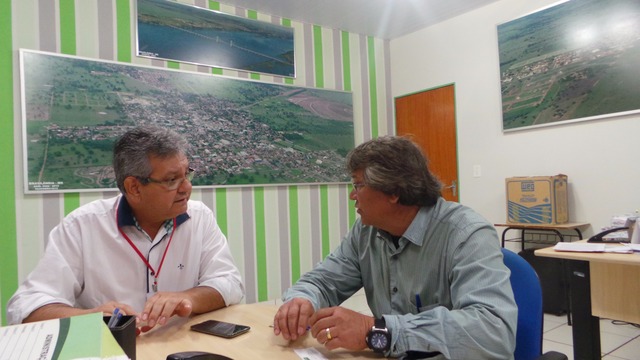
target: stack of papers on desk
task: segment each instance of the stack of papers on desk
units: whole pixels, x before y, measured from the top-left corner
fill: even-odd
[[[121,360],[129,359],[118,344],[103,320],[103,316],[100,312],[73,317],[36,322],[3,327],[0,328],[0,359],[23,360],[37,359],[42,360],[98,359]]]
[[[559,242],[554,246],[554,250],[558,251],[581,252],[599,252],[622,253],[632,253],[635,251],[640,251],[640,244],[630,244],[612,245],[601,243],[569,242]]]

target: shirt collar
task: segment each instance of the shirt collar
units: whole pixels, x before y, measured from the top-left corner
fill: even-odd
[[[422,246],[425,239],[425,235],[430,225],[431,219],[431,214],[437,207],[441,206],[441,202],[445,200],[443,198],[439,198],[435,205],[427,207],[421,207],[411,223],[403,235],[403,237],[418,246]]]

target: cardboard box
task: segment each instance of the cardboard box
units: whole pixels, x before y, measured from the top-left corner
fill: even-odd
[[[569,218],[568,211],[568,193],[567,188],[568,184],[566,175],[560,174],[553,176],[512,177],[506,179],[507,209],[507,223],[514,224],[547,224],[551,225],[567,223]]]

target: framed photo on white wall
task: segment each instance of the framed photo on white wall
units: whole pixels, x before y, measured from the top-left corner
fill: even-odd
[[[503,122],[503,131],[622,116],[640,111],[640,79],[638,75],[640,60],[640,2],[636,0],[569,0],[535,12],[497,26],[500,66]]]

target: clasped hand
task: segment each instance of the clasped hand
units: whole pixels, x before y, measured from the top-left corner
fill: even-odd
[[[362,350],[367,347],[365,339],[374,322],[373,318],[339,306],[321,309],[315,311],[310,301],[302,298],[294,298],[280,307],[274,318],[274,335],[282,335],[284,339],[295,341],[307,331],[319,342],[331,350],[338,348],[344,348],[350,350]]]
[[[176,292],[158,292],[148,299],[142,312],[139,315],[131,306],[113,301],[107,303],[97,308],[109,317],[115,308],[119,308],[122,315],[132,315],[136,316],[136,333],[138,334],[149,331],[156,326],[164,325],[171,316],[176,315],[182,317],[190,316],[193,308],[192,301],[184,296],[184,294]]]

